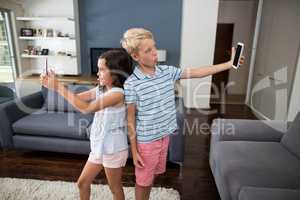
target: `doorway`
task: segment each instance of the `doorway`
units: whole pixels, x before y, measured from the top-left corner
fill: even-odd
[[[0,9],[0,84],[8,87],[14,90],[15,90],[15,79],[16,75],[15,68],[16,70],[15,63],[15,56],[13,47],[12,32],[11,24],[10,15],[9,11],[5,9]]]
[[[221,63],[226,62],[231,59],[231,50],[233,39],[234,24],[232,23],[217,23],[216,39],[214,57],[213,64],[217,64]],[[229,71],[227,70],[213,75],[212,77],[212,81],[211,94],[210,103],[226,103],[229,98],[231,98],[228,94],[226,87],[228,83],[229,77]]]

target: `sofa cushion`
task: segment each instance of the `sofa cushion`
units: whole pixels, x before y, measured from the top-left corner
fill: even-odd
[[[48,90],[47,88],[43,87],[42,88],[42,93],[45,100],[44,107],[45,108],[49,111],[53,111],[66,112],[66,111],[71,112],[79,112],[74,106],[70,104],[60,95],[56,92],[52,90]],[[79,93],[90,89],[96,86],[91,85],[75,85],[69,84],[71,85],[67,85],[67,88],[73,92],[75,93]]]
[[[266,188],[248,187],[243,187],[240,193],[239,194],[239,200],[299,200],[300,198],[300,190],[295,190],[279,188]]]
[[[13,99],[12,97],[0,97],[0,103],[3,103],[9,101]]]
[[[70,113],[64,112],[51,112],[43,110],[40,110],[20,119],[13,124],[13,129],[16,134],[37,135],[41,136],[54,137],[70,138],[77,139],[84,139],[88,140],[87,134],[87,130],[86,130],[91,123],[93,119],[93,114],[87,114],[87,115],[79,113],[69,112]]]
[[[222,141],[214,145],[214,158],[215,167],[222,180],[224,189],[229,192],[232,200],[237,200],[239,192],[243,186],[266,187],[300,189],[300,160],[288,151],[278,142],[260,142],[238,141]]]
[[[295,119],[291,125],[287,132],[283,137],[281,141],[281,142],[288,150],[294,154],[300,159],[300,111],[295,118]]]

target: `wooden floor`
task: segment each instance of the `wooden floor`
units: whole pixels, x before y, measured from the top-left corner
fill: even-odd
[[[211,103],[216,104],[242,104],[240,105],[244,104],[245,100],[245,95],[239,95],[227,94],[224,99],[218,98],[211,98],[210,101]]]
[[[202,110],[190,109],[185,111],[186,117],[184,132],[185,136],[185,160],[182,169],[176,164],[168,163],[167,168],[167,172],[156,179],[155,186],[171,187],[179,191],[182,200],[220,200],[214,180],[209,167],[209,141],[210,143],[209,127],[213,119],[218,117],[225,118],[255,119],[255,117],[249,108],[244,105],[227,105],[213,104],[210,110]],[[35,178],[33,179],[70,181],[75,182],[79,176],[82,169],[88,156],[69,154],[29,151],[13,151],[15,150],[5,151],[0,152],[0,177]],[[132,160],[129,160],[124,170],[123,180],[125,186],[134,186],[134,170]],[[97,178],[95,183],[99,183],[106,184],[105,174],[101,173]],[[214,112],[212,114],[207,114],[208,111]]]

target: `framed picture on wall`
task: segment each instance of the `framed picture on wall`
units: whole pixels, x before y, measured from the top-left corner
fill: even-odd
[[[46,37],[53,37],[53,29],[47,29],[46,32]]]
[[[42,49],[41,54],[42,55],[49,55],[49,49]]]
[[[31,37],[35,34],[34,33],[33,29],[29,28],[21,28],[20,34],[22,35],[20,36],[27,37]]]
[[[41,37],[43,36],[43,29],[39,28],[36,30],[36,36]]]

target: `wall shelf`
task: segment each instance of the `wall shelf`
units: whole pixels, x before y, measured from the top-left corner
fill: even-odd
[[[16,21],[18,25],[18,34],[17,38],[19,50],[18,51],[20,63],[20,72],[32,73],[35,71],[43,71],[44,59],[49,57],[48,62],[49,66],[53,66],[56,70],[65,75],[76,75],[80,74],[78,59],[78,41],[79,37],[77,37],[76,33],[74,17],[65,16],[61,13],[50,13],[54,16],[38,16],[39,11],[36,12],[32,11],[28,14],[33,16],[17,16]],[[25,28],[35,30],[34,36],[22,36],[22,28]],[[41,53],[41,51],[45,49],[49,51],[49,55],[36,55]],[[43,1],[44,7],[45,8],[50,5],[50,1]],[[58,37],[56,36],[61,33],[64,37]],[[27,53],[30,52],[37,52],[33,55]],[[59,52],[65,52],[60,55]],[[69,9],[66,14],[69,12]]]
[[[24,74],[29,75],[36,72],[41,72],[44,70],[45,60],[47,57],[48,65],[52,67],[57,72],[63,75],[77,75],[81,74],[80,59],[79,23],[78,12],[78,2],[71,0],[63,0],[58,2],[59,9],[56,9],[52,0],[32,0],[28,1],[22,1],[22,6],[25,10],[15,17],[16,27],[17,28],[15,36],[16,46],[16,55],[18,63],[18,71],[21,77]],[[49,55],[41,55],[42,53]]]
[[[75,38],[67,37],[28,37],[20,36],[19,39],[22,40],[75,40]]]
[[[72,56],[74,55],[70,56],[62,55],[32,55],[22,54],[21,57],[24,58],[56,58],[54,57],[63,58],[76,58],[76,55]]]
[[[16,20],[21,21],[36,21],[47,20],[62,21],[74,21],[74,18],[70,17],[17,17]]]

